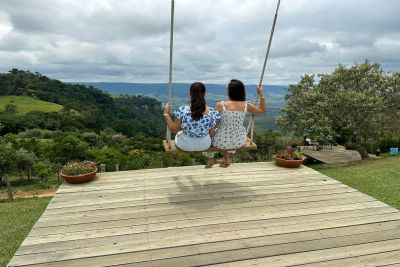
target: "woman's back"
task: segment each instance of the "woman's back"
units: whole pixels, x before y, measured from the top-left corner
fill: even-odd
[[[246,130],[243,124],[245,119],[245,116],[247,112],[247,103],[244,101],[221,101],[219,108],[221,108],[220,112],[221,116],[221,123],[217,129],[217,133],[213,140],[213,146],[217,147],[221,149],[236,149],[242,147],[246,140]]]
[[[201,137],[206,136],[211,128],[215,126],[216,122],[220,120],[220,114],[212,108],[207,107],[203,114],[203,117],[198,120],[195,120],[192,118],[190,106],[181,106],[175,111],[175,115],[177,119],[181,120],[181,127],[183,131],[187,136],[194,137]]]

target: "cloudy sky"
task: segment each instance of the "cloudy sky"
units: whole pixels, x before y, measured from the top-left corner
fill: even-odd
[[[0,72],[6,72],[12,68],[35,71],[65,81],[168,82],[170,0],[0,0]],[[303,73],[326,73],[331,71],[340,63],[347,65],[362,61],[367,58],[374,62],[380,63],[385,71],[400,71],[400,0],[282,0],[266,75],[264,83],[277,84],[287,84],[298,81]],[[173,76],[174,82],[191,82],[199,80],[209,83],[224,83],[232,77],[241,79],[247,83],[256,83],[259,78],[277,0],[175,0],[174,66]]]

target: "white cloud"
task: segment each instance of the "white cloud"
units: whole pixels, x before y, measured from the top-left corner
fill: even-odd
[[[18,68],[41,72],[46,75],[67,81],[116,81],[139,82],[164,82],[168,80],[170,1],[162,0],[90,0],[86,1],[72,0],[0,0],[2,8],[0,15],[0,71],[6,72],[12,68]],[[349,64],[362,61],[366,58],[381,64],[386,71],[399,71],[400,67],[400,17],[397,13],[400,8],[400,1],[394,0],[326,0],[322,1],[302,0],[291,1],[283,0],[281,7],[265,79],[266,83],[285,84],[297,81],[300,75],[306,73],[323,73],[332,71],[338,63]],[[191,82],[197,80],[216,83],[224,83],[231,78],[236,77],[248,83],[258,82],[276,4],[276,0],[225,0],[217,1],[175,0],[174,82]]]

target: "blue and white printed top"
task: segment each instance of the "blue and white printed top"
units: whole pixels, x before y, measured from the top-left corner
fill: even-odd
[[[200,138],[206,136],[211,128],[215,126],[218,121],[221,120],[221,116],[219,112],[214,110],[213,108],[209,108],[209,113],[203,116],[203,118],[197,121],[193,120],[191,113],[190,106],[180,106],[175,112],[175,117],[181,121],[181,127],[184,134],[191,137]]]

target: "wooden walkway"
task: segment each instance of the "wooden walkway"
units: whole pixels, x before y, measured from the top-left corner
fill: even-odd
[[[334,165],[337,164],[344,164],[358,161],[362,160],[360,153],[354,150],[346,150],[343,146],[336,146],[328,147],[324,147],[323,150],[319,151],[313,149],[312,146],[306,147],[300,147],[303,154],[310,158],[312,158],[321,162]]]
[[[95,182],[80,186],[63,184],[10,262],[8,266],[72,266],[76,267],[107,266],[259,266],[392,266],[400,264],[400,211],[308,168],[288,169],[278,167],[272,163],[249,163],[245,164],[234,164],[227,169],[216,167],[207,170],[202,166],[145,170],[101,174]]]

